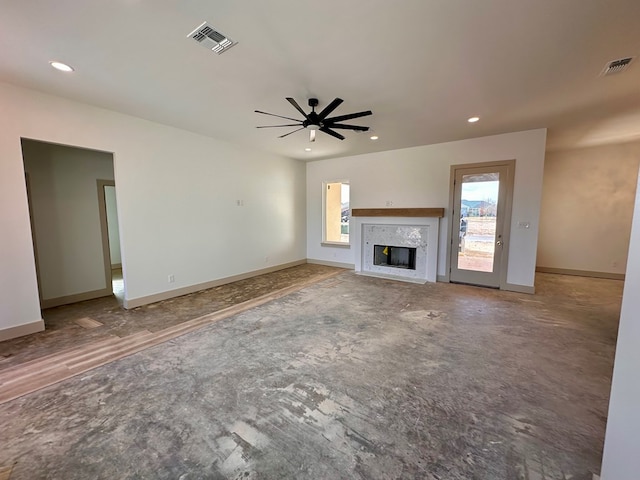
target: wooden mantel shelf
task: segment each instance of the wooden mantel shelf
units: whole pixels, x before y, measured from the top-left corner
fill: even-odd
[[[370,208],[366,209],[358,208],[353,208],[351,214],[352,216],[357,217],[433,217],[442,218],[444,215],[444,208]]]

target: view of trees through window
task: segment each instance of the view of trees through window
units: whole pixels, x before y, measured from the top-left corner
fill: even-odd
[[[330,242],[349,243],[349,231],[350,209],[349,199],[350,191],[349,184],[345,182],[333,182],[326,184],[325,191],[325,227],[324,231],[325,235],[324,241]]]

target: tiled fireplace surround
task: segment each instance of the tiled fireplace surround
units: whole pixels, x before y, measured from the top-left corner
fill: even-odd
[[[439,220],[443,215],[443,209],[352,209],[353,243],[355,255],[355,271],[361,274],[375,276],[419,283],[435,282],[437,274],[438,241],[439,235]],[[416,248],[416,266],[415,270],[406,269],[383,265],[374,265],[373,245],[384,245]]]

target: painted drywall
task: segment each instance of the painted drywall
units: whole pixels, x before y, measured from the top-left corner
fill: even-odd
[[[636,180],[640,163],[640,142],[548,152],[545,163],[537,265],[541,267],[606,273],[625,274],[628,246],[636,187]]]
[[[110,288],[106,283],[98,200],[98,179],[113,180],[113,156],[108,153],[62,146],[28,140],[23,140],[22,145],[25,170],[30,176],[31,208],[35,233],[40,281],[40,290],[43,301]]]
[[[119,238],[119,233],[116,196],[116,188],[113,186],[104,186],[105,196],[105,200],[107,220],[110,257],[111,266],[113,267],[121,264],[121,256]]]
[[[41,315],[27,198],[25,177],[19,136],[11,135],[5,124],[10,124],[10,113],[4,112],[0,117],[0,223],[1,227],[0,244],[0,339],[6,339],[28,332],[31,325],[40,324],[39,330],[44,327]]]
[[[534,283],[535,263],[545,150],[546,129],[534,130],[371,154],[312,162],[307,164],[307,253],[309,258],[317,261],[355,264],[354,250],[322,245],[322,183],[337,180],[350,181],[351,208],[386,208],[389,201],[394,208],[411,207],[447,207],[449,199],[450,165],[515,159],[516,163],[507,283],[531,288]],[[445,216],[441,221],[438,260],[438,275],[444,276],[446,272],[446,242],[451,212],[445,211]],[[530,222],[530,229],[517,228],[518,222]]]
[[[640,177],[636,176],[637,186],[629,247],[628,258],[620,319],[608,416],[605,439],[601,480],[635,480],[639,478],[640,466],[640,455],[638,455],[638,432],[640,432],[640,382],[638,382],[638,372],[640,368],[640,302],[640,226]]]
[[[0,220],[4,228],[0,255],[0,330],[40,320],[35,267],[31,238],[20,139],[26,138],[114,153],[114,171],[118,194],[121,248],[127,299],[135,299],[304,259],[306,255],[305,192],[305,166],[302,162],[260,152],[156,123],[6,84],[0,84]],[[169,274],[174,275],[175,283],[168,283]]]

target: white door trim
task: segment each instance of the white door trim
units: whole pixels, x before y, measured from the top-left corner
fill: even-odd
[[[516,159],[491,162],[485,162],[451,165],[450,170],[449,205],[448,206],[448,223],[446,249],[447,250],[445,275],[440,279],[445,282],[450,282],[451,262],[451,257],[454,239],[456,240],[456,249],[457,247],[458,231],[459,227],[453,223],[454,215],[454,199],[455,192],[454,183],[457,170],[482,167],[507,167],[507,191],[504,212],[502,257],[500,266],[499,287],[502,290],[512,290],[507,281],[509,254],[511,222]]]
[[[104,189],[107,186],[111,186],[115,187],[115,181],[111,180],[97,179],[99,211],[100,222],[101,228],[102,246],[105,277],[107,288],[112,294],[112,274],[110,253],[108,229],[105,192]]]

